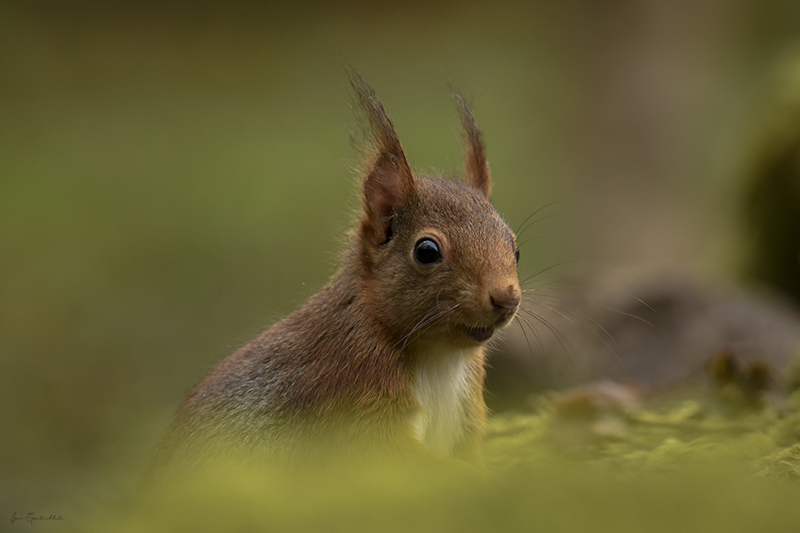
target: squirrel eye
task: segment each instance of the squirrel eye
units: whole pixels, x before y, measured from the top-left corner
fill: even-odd
[[[515,256],[516,262],[519,262],[520,257],[520,253],[518,245],[515,249]]]
[[[429,265],[439,262],[442,258],[441,252],[438,244],[433,240],[429,238],[422,238],[415,245],[413,255],[417,263],[424,265]]]

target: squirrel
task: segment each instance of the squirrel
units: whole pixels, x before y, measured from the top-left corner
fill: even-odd
[[[515,235],[489,201],[492,183],[482,135],[462,97],[455,95],[466,140],[466,170],[464,180],[418,177],[411,169],[394,128],[374,90],[357,73],[350,72],[350,83],[367,121],[374,152],[360,185],[364,208],[338,270],[327,285],[297,309],[219,363],[192,391],[174,418],[156,452],[158,462],[199,456],[210,451],[222,455],[240,452],[248,456],[276,456],[293,463],[311,449],[392,450],[403,455],[457,459],[479,467],[481,442],[488,416],[484,399],[485,345],[497,330],[511,322],[521,303],[521,291],[517,273],[519,254]]]

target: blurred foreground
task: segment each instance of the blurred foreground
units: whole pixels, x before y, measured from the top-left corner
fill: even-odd
[[[484,474],[443,464],[440,470],[415,467],[377,467],[361,463],[302,474],[250,467],[201,473],[187,481],[178,481],[121,508],[104,509],[92,515],[90,530],[99,531],[405,531],[456,532],[479,531],[795,531],[800,515],[796,502],[800,491],[800,396],[780,408],[724,414],[719,403],[686,400],[654,405],[639,400],[630,392],[609,385],[548,399],[540,398],[534,414],[500,416],[493,421],[486,445],[488,473]]]

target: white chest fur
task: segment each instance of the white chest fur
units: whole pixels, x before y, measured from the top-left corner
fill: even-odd
[[[463,436],[468,402],[472,393],[470,383],[471,362],[480,348],[470,349],[455,349],[438,346],[418,354],[415,370],[414,393],[421,408],[413,420],[413,427],[416,438],[425,446],[442,455],[450,456],[457,441]]]

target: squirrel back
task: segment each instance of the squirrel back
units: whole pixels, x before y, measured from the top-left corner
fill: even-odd
[[[269,457],[290,461],[322,449],[346,454],[369,449],[394,451],[404,456],[437,455],[477,463],[487,415],[483,395],[485,344],[497,330],[512,321],[522,298],[516,271],[518,252],[515,236],[490,203],[491,179],[482,138],[472,115],[460,97],[456,97],[466,136],[466,174],[465,181],[419,178],[412,172],[391,122],[373,90],[355,73],[350,80],[370,126],[375,152],[362,183],[363,211],[339,270],[329,283],[298,309],[218,364],[185,400],[157,451],[158,462],[193,461],[209,453]]]

